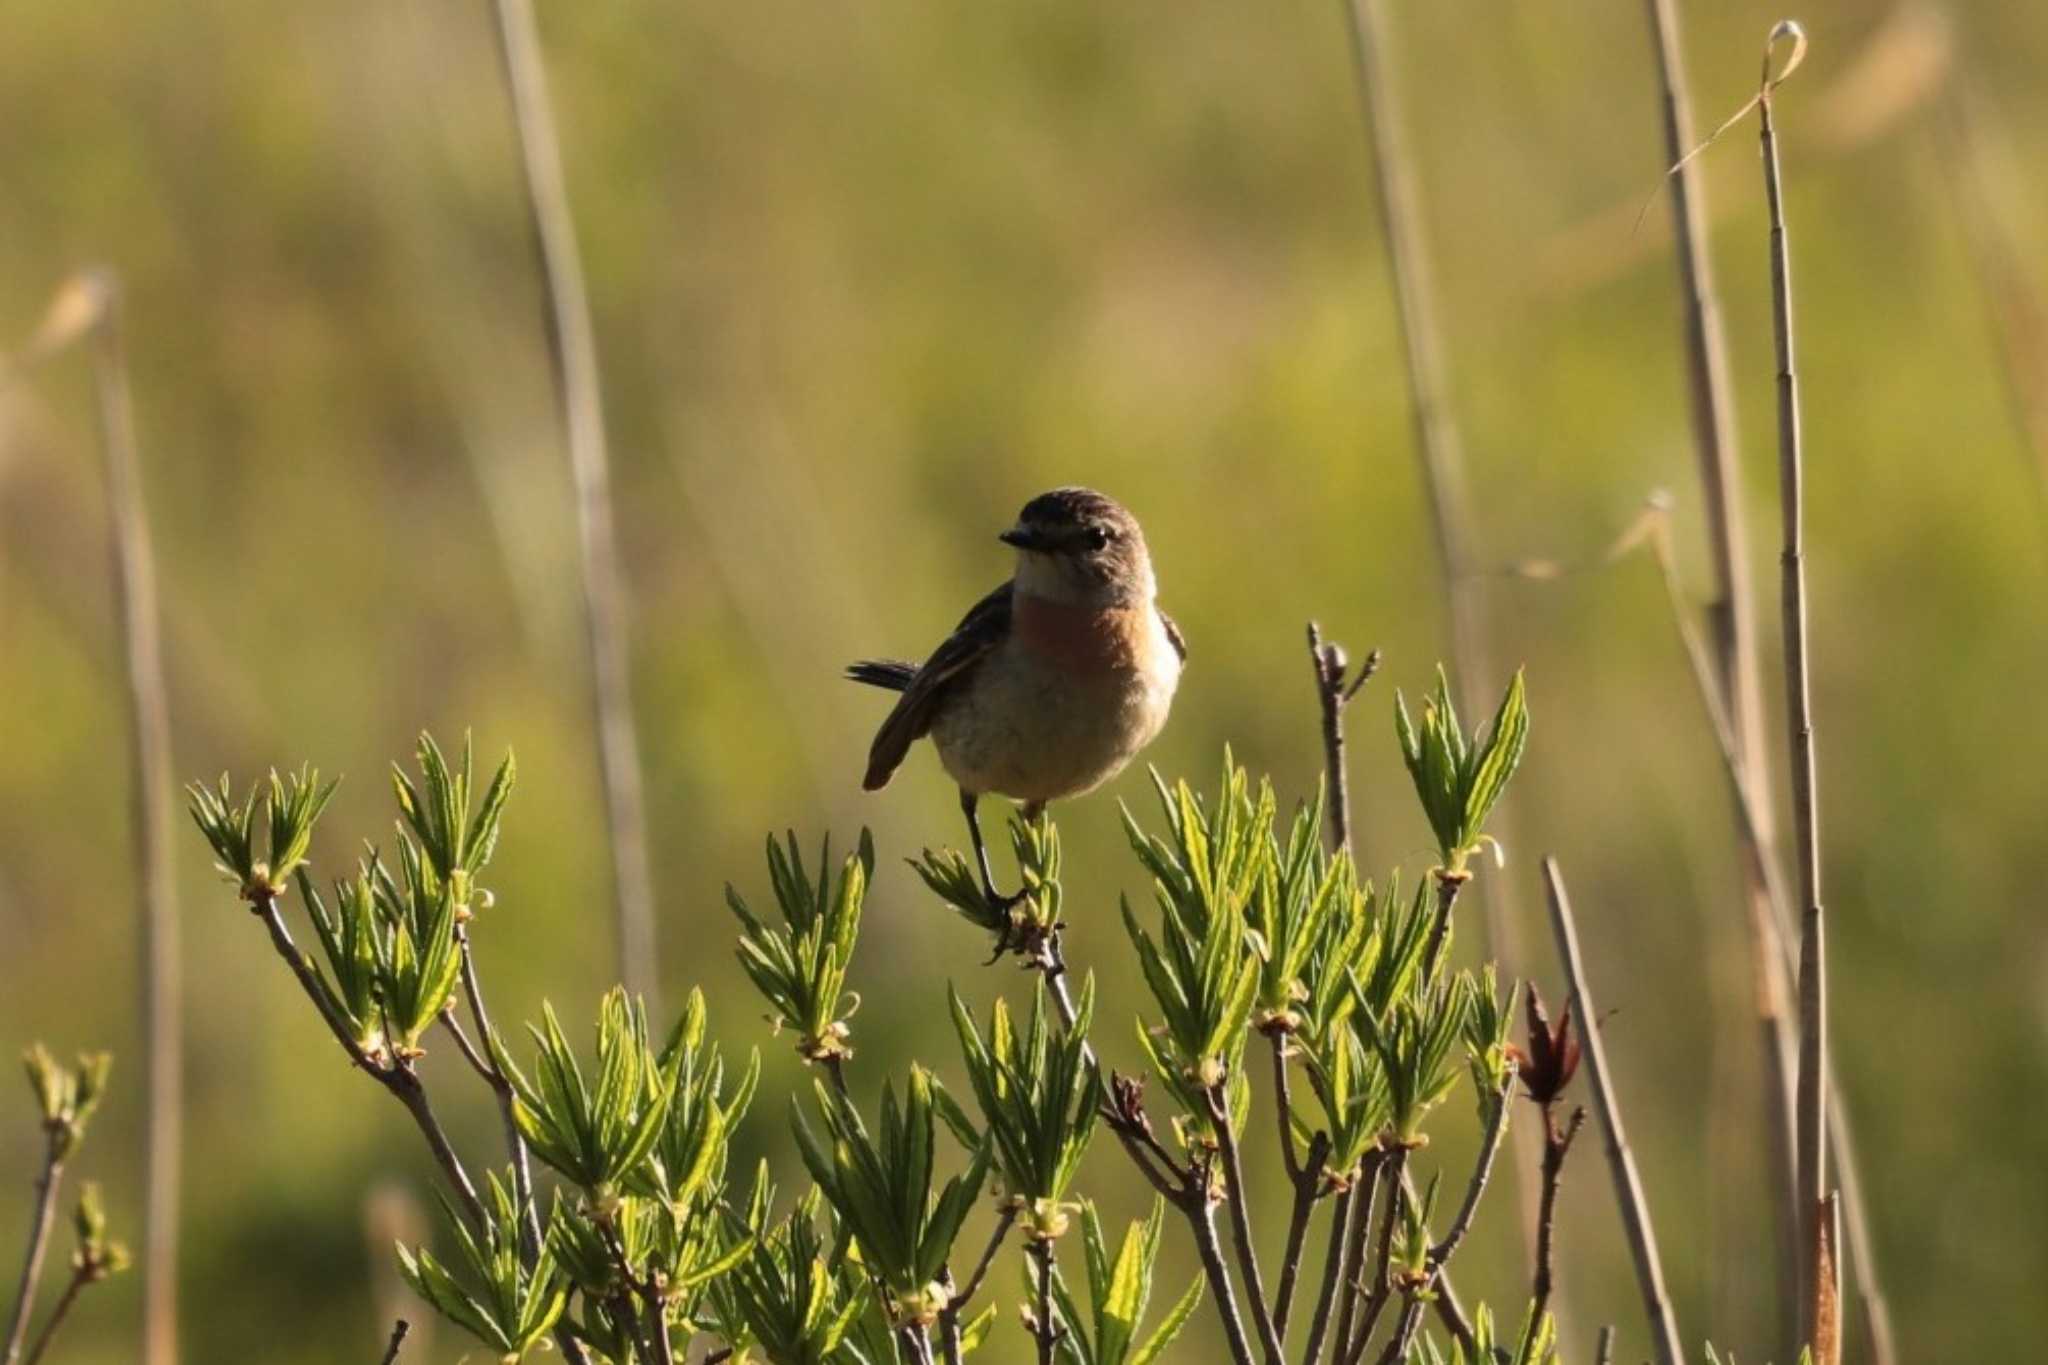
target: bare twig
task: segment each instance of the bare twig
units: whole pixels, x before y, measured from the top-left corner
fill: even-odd
[[[1049,1240],[1031,1243],[1031,1252],[1035,1267],[1035,1312],[1033,1332],[1037,1345],[1039,1365],[1053,1365],[1061,1332],[1056,1318],[1052,1286],[1054,1263],[1053,1245]]]
[[[1394,1227],[1408,1196],[1403,1179],[1408,1153],[1405,1147],[1395,1147],[1385,1161],[1388,1196],[1369,1279],[1362,1281],[1366,1295],[1357,1332],[1343,1348],[1341,1359],[1346,1365],[1357,1365],[1366,1350],[1379,1317],[1389,1299],[1392,1287],[1389,1277]],[[1360,1265],[1360,1273],[1365,1274],[1365,1267]]]
[[[39,1281],[61,1183],[64,1164],[58,1131],[52,1127],[47,1133],[44,1160],[35,1185],[34,1209],[29,1226],[29,1236],[6,1340],[5,1365],[13,1365],[19,1360]]]
[[[22,1365],[37,1365],[79,1296],[87,1285],[93,1282],[94,1277],[81,1271],[75,1271],[67,1281],[66,1286],[37,1337],[23,1358]]]
[[[1160,1145],[1137,1105],[1137,1086],[1113,1075],[1105,1088],[1112,1096],[1102,1107],[1102,1117],[1132,1161],[1157,1192],[1186,1218],[1194,1235],[1211,1298],[1224,1325],[1234,1365],[1254,1365],[1235,1292],[1216,1234],[1210,1197],[1211,1173],[1197,1163],[1185,1167]],[[1043,940],[1027,964],[1048,982],[1064,1029],[1074,1029],[1079,1015],[1066,984],[1067,970],[1057,926]],[[1084,1045],[1085,1064],[1099,1069],[1100,1064],[1091,1048]],[[1130,1084],[1129,1097],[1122,1097],[1119,1087]],[[1265,1305],[1255,1291],[1261,1314]]]
[[[1300,1269],[1311,1219],[1317,1202],[1329,1195],[1324,1186],[1323,1167],[1330,1151],[1330,1140],[1327,1133],[1319,1131],[1312,1136],[1305,1163],[1291,1177],[1294,1187],[1289,1224],[1272,1314],[1276,1336],[1285,1344],[1298,1286]]]
[[[1616,1328],[1611,1324],[1601,1326],[1598,1334],[1595,1359],[1597,1365],[1611,1365],[1613,1358],[1613,1348]]]
[[[492,1091],[498,1106],[513,1177],[515,1199],[520,1209],[521,1257],[529,1269],[537,1262],[543,1240],[527,1147],[514,1115],[515,1095],[509,1080],[497,1063],[496,1036],[485,1004],[467,924],[458,920],[455,932],[460,953],[462,986],[487,1057],[478,1058],[450,1010],[444,1017],[465,1053]],[[580,1345],[565,1331],[555,1333],[568,1361],[578,1362],[586,1358]]]
[[[1245,1331],[1234,1288],[1222,1256],[1213,1218],[1213,1208],[1204,1197],[1197,1206],[1183,1206],[1188,1216],[1210,1293],[1225,1328],[1226,1340],[1234,1365],[1253,1365],[1254,1358]]]
[[[1571,987],[1566,1005],[1581,1028],[1583,1053],[1605,1141],[1607,1157],[1659,1365],[1680,1365],[1684,1358],[1664,1279],[1650,1212],[1627,1140],[1607,1059],[1598,1014],[1590,993],[1570,903],[1557,861],[1546,857],[1543,866],[1547,899],[1560,956]]]
[[[950,1301],[949,1310],[956,1311],[970,1302],[979,1290],[991,1268],[1002,1245],[1021,1212],[1016,1205],[1004,1206],[995,1229],[967,1283]]]
[[[1531,1318],[1539,1323],[1547,1309],[1554,1285],[1554,1224],[1556,1203],[1564,1162],[1585,1118],[1585,1108],[1577,1107],[1561,1130],[1547,1107],[1545,1113],[1544,1149],[1536,1263],[1533,1281]]]
[[[276,951],[291,968],[300,985],[353,1063],[394,1096],[414,1119],[473,1229],[482,1233],[489,1221],[475,1188],[434,1113],[416,1070],[370,1056],[330,1011],[307,959],[296,945],[278,909],[276,892],[260,888],[251,898],[251,910],[264,920]]]
[[[395,1322],[387,1347],[381,1359],[380,1365],[392,1365],[397,1359],[403,1344],[411,1329],[409,1322],[402,1318]]]
[[[1354,1187],[1347,1248],[1344,1258],[1343,1283],[1335,1343],[1335,1359],[1341,1363],[1346,1357],[1354,1334],[1353,1330],[1365,1290],[1364,1270],[1371,1224],[1380,1186],[1383,1182],[1391,1189],[1398,1188],[1398,1178],[1385,1171],[1388,1154],[1375,1146],[1365,1155],[1360,1183]],[[1309,1356],[1307,1365],[1314,1365],[1315,1356]]]
[[[1317,622],[1308,622],[1307,639],[1320,704],[1325,760],[1328,829],[1332,850],[1350,851],[1350,833],[1347,768],[1344,758],[1343,710],[1376,672],[1381,662],[1380,650],[1372,650],[1354,678],[1347,678],[1348,658],[1340,645],[1323,643]]]
[[[1337,1198],[1336,1210],[1331,1222],[1329,1241],[1321,1285],[1312,1317],[1309,1336],[1302,1358],[1303,1365],[1319,1365],[1337,1297],[1338,1286],[1343,1282],[1350,1248],[1351,1229],[1358,1218],[1364,1191],[1369,1191],[1378,1174],[1376,1164],[1369,1164],[1365,1175],[1354,1180],[1349,1189]]]
[[[612,521],[607,447],[595,340],[531,0],[495,0],[496,34],[518,131],[534,244],[545,283],[544,306],[554,376],[565,425],[576,499],[583,585],[593,677],[593,701],[614,871],[620,975],[630,992],[655,1003],[659,981],[641,769],[631,699],[622,571]]]
[[[1433,980],[1448,938],[1453,908],[1471,874],[1440,868],[1435,873],[1437,884],[1437,908],[1423,959],[1422,981]]]
[[[1512,1073],[1495,1097],[1495,1107],[1481,1144],[1481,1151],[1461,1206],[1445,1236],[1432,1247],[1429,1255],[1432,1271],[1439,1270],[1450,1261],[1468,1232],[1489,1179],[1507,1124],[1514,1081]]]
[[[1268,1365],[1285,1365],[1280,1339],[1266,1300],[1266,1292],[1250,1224],[1249,1195],[1227,1098],[1221,1085],[1210,1087],[1206,1096],[1210,1115],[1223,1156],[1232,1231],[1239,1266],[1252,1307],[1253,1321]]]

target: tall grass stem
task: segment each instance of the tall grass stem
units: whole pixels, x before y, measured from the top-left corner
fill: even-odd
[[[609,464],[596,345],[532,0],[495,0],[496,32],[519,141],[534,243],[544,284],[544,308],[553,372],[565,428],[575,494],[594,711],[613,871],[619,974],[628,990],[658,1009],[658,967],[642,773],[631,699],[624,582],[613,522]]]
[[[1773,77],[1772,57],[1781,36],[1803,48],[1805,36],[1787,20],[1774,29],[1766,50],[1758,111],[1769,219],[1783,551],[1781,558],[1785,680],[1793,814],[1801,903],[1798,996],[1801,1041],[1797,1103],[1798,1194],[1802,1233],[1799,1291],[1801,1342],[1811,1347],[1816,1365],[1835,1365],[1841,1351],[1832,1309],[1838,1297],[1824,1216],[1828,1199],[1826,1086],[1823,1077],[1828,1052],[1827,1021],[1826,932],[1820,861],[1816,749],[1810,687],[1808,606],[1804,557],[1804,452],[1798,390],[1788,235],[1782,195],[1782,172],[1774,113],[1774,96],[1782,76]]]

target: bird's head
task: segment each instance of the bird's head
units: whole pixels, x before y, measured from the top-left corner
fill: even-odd
[[[1019,589],[1037,596],[1084,605],[1134,605],[1152,600],[1156,586],[1142,530],[1130,512],[1114,499],[1085,487],[1063,487],[1037,496],[1024,506],[1015,525],[999,536],[1018,551],[1017,581]]]

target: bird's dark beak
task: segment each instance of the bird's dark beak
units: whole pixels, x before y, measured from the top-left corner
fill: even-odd
[[[1043,532],[1021,522],[998,535],[1001,541],[1021,550],[1034,551],[1044,551],[1049,547],[1050,541]]]

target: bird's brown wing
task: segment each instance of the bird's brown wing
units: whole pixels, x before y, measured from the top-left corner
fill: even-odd
[[[953,687],[963,682],[987,655],[1009,633],[1013,586],[1006,581],[971,608],[950,636],[923,663],[874,737],[863,785],[869,791],[885,786],[915,740],[928,733],[938,710]]]
[[[1155,606],[1169,641],[1183,665],[1188,657],[1188,647],[1183,633],[1171,616],[1162,609]]]

